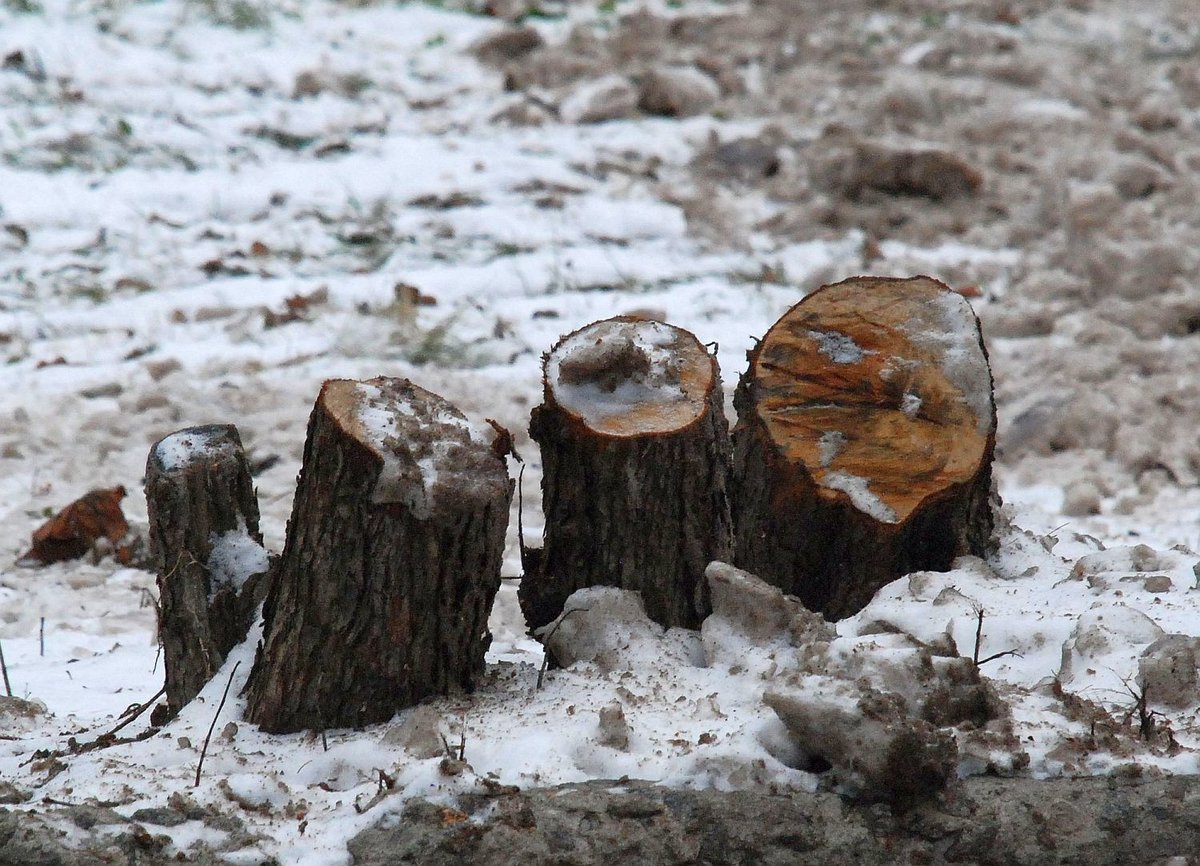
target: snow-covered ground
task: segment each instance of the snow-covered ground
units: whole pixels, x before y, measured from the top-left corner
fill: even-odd
[[[488,680],[475,696],[443,699],[372,730],[269,737],[240,722],[255,633],[197,699],[160,733],[143,741],[54,759],[42,754],[94,739],[163,682],[154,636],[154,575],[101,560],[30,569],[12,566],[45,516],[93,487],[127,486],[126,515],[145,523],[140,484],[150,443],[185,425],[237,423],[254,463],[267,547],[281,549],[309,411],[323,379],[400,375],[512,430],[529,465],[523,484],[526,534],[540,534],[538,456],[523,431],[541,392],[541,356],[563,334],[610,314],[647,311],[716,344],[728,391],[744,367],[746,349],[807,290],[854,273],[929,273],[957,286],[975,285],[999,387],[1001,488],[1013,522],[992,559],[897,581],[839,630],[832,657],[863,654],[862,676],[887,679],[888,662],[917,652],[892,630],[929,643],[948,632],[963,655],[1014,652],[983,664],[1013,716],[1003,749],[962,763],[962,772],[1104,773],[1125,764],[1195,773],[1200,746],[1195,703],[1151,704],[1157,733],[1144,739],[1138,731],[1139,657],[1156,639],[1200,630],[1195,436],[1194,336],[1187,310],[1200,309],[1194,224],[1169,223],[1174,261],[1147,239],[1186,202],[1200,158],[1200,85],[1174,57],[1193,57],[1200,35],[1180,4],[1096,4],[1090,13],[1030,7],[1016,22],[978,17],[973,5],[919,17],[867,13],[796,48],[786,27],[772,57],[688,56],[722,85],[717,108],[685,119],[633,116],[598,124],[568,122],[605,75],[599,45],[618,44],[634,65],[657,62],[620,16],[638,10],[631,1],[569,5],[567,16],[534,18],[545,39],[594,64],[561,86],[479,63],[469,49],[502,26],[495,18],[418,3],[255,3],[250,0],[3,0],[0,4],[0,533],[0,635],[14,695],[44,703],[45,714],[0,716],[0,776],[39,801],[105,801],[124,814],[192,797],[208,817],[160,828],[182,850],[203,842],[238,863],[346,864],[345,840],[414,796],[628,775],[682,785],[815,787],[762,694],[776,681],[805,676],[787,650],[725,634],[723,646],[628,619],[627,648],[538,678],[540,647],[526,637],[511,580],[496,600]],[[946,110],[945,134],[996,176],[969,232],[946,227],[963,206],[903,199],[883,205],[808,192],[799,173],[841,106],[882,132],[931,135],[929,117]],[[686,3],[645,7],[685,26],[654,49],[685,51],[700,23],[778,13],[778,4]],[[777,141],[782,166],[752,183],[711,177],[715,142]],[[788,58],[824,51],[851,38],[868,59],[836,81],[811,76],[788,102]],[[1130,102],[1096,100],[1060,61],[1118,66],[1127,52],[1162,78],[1098,82]],[[1160,267],[1106,296],[1095,259],[1117,237]],[[958,38],[993,63],[984,70],[928,60]],[[192,787],[201,745],[232,674],[199,786]],[[1012,144],[1018,126],[1052,130],[1061,144]],[[943,106],[921,103],[919,75],[941,76]],[[221,830],[220,813],[238,814],[252,836]],[[514,520],[504,574],[520,574]],[[470,766],[442,762],[441,736]],[[888,70],[882,91],[865,72],[874,61]],[[1113,154],[1085,143],[1103,127]],[[614,701],[629,727],[623,746]]]

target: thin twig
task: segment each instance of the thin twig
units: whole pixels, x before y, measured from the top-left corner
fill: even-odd
[[[110,737],[114,735],[120,730],[135,720],[151,706],[161,697],[165,694],[165,684],[154,696],[143,703],[134,705],[127,709],[123,715],[123,720],[103,736]]]
[[[45,617],[41,617],[40,621],[39,636],[40,654],[39,652],[40,657],[44,657],[45,653]]]
[[[526,466],[522,463],[519,471],[517,488],[518,502],[518,536],[521,565],[523,576],[528,572],[526,548],[523,527],[523,476]]]
[[[979,661],[975,662],[976,666],[981,666],[991,661],[1007,656],[1014,656],[1019,658],[1023,658],[1023,656],[1018,650],[1009,650],[995,653]]]
[[[8,697],[13,697],[13,693],[6,664],[3,653],[2,642],[0,642],[0,671],[2,671],[4,683]]]
[[[981,644],[984,615],[985,611],[982,605],[974,605],[975,610],[977,617],[977,624],[973,654],[972,658],[973,662],[977,667],[980,664],[979,659],[979,655]]]
[[[588,608],[573,608],[562,613],[541,641],[544,648],[543,657],[543,661],[539,671],[536,687],[539,690],[543,687],[544,677],[547,671],[550,657],[548,650],[545,649],[546,644],[552,637],[559,627],[570,614],[578,612],[586,612]]]
[[[160,728],[151,727],[132,737],[119,738],[115,737],[102,736],[73,750],[77,754],[104,749],[120,745],[143,741],[156,734]]]
[[[1006,656],[1015,656],[1023,659],[1022,653],[1014,649],[997,652],[980,660],[979,656],[982,640],[982,633],[985,610],[982,605],[973,604],[977,617],[977,625],[972,660],[976,667]]]
[[[2,647],[2,642],[0,642],[0,671],[2,671],[4,683],[8,698],[9,697],[13,697],[13,693],[5,660]]]
[[[234,666],[231,672],[221,700],[215,713],[211,724],[203,744],[196,771],[194,787],[198,787],[200,783],[201,773],[202,767],[213,731],[217,722],[220,713],[224,706],[235,675],[241,661],[239,660]]]

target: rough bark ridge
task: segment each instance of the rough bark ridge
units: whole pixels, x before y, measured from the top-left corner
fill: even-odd
[[[212,425],[183,429],[158,441],[150,450],[146,470],[145,491],[148,506],[151,550],[157,566],[160,611],[159,632],[166,674],[166,693],[170,715],[174,715],[198,693],[219,668],[231,648],[244,639],[265,590],[263,575],[241,575],[246,582],[226,581],[209,570],[216,539],[226,533],[242,533],[261,547],[258,504],[238,431],[233,425]]]
[[[735,562],[835,620],[860,610],[880,587],[903,574],[922,569],[946,570],[957,554],[984,554],[992,533],[991,468],[996,426],[991,378],[977,320],[964,299],[927,276],[907,280],[863,277],[821,288],[788,311],[749,354],[749,367],[734,396],[739,420],[734,432]]]
[[[563,339],[548,357],[544,404],[532,410],[530,433],[541,449],[543,468],[544,543],[537,575],[527,575],[520,588],[521,604],[531,630],[554,620],[570,593],[587,586],[610,585],[641,592],[648,616],[665,626],[697,627],[710,610],[703,570],[711,560],[727,558],[731,551],[731,523],[727,493],[730,448],[717,363],[690,333],[661,323],[619,318],[596,323]],[[646,386],[650,360],[638,354],[638,333],[657,341],[667,376],[692,404],[685,413],[661,398],[655,387]],[[603,417],[563,407],[563,382],[572,384],[613,396],[616,411]],[[548,362],[575,337],[582,346],[611,340],[607,355],[597,356],[593,369],[572,370],[570,355],[562,359],[557,382]],[[619,399],[631,382],[635,399]]]
[[[498,587],[512,485],[503,459],[469,435],[465,418],[451,404],[405,380],[380,378],[366,382],[326,381],[310,419],[301,473],[278,575],[265,605],[264,635],[246,689],[249,719],[271,733],[379,723],[426,697],[472,686],[484,668],[484,655],[490,640],[486,622]]]

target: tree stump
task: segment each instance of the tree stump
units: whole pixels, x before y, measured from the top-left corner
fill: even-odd
[[[473,686],[484,667],[484,655],[491,639],[486,622],[498,587],[512,487],[505,462],[452,404],[404,379],[378,378],[366,381],[336,380],[325,382],[312,413],[285,549],[264,610],[264,633],[247,686],[248,718],[270,733],[379,723],[426,697]]]
[[[532,412],[530,432],[541,448],[543,475],[544,542],[536,572],[524,577],[518,594],[531,631],[551,621],[561,613],[566,598],[577,589],[599,584],[640,591],[649,617],[664,625],[697,628],[709,609],[704,570],[708,563],[731,553],[731,523],[727,493],[730,449],[718,364],[690,332],[658,322],[619,317],[595,323],[565,336],[544,359],[544,402]]]
[[[993,529],[989,499],[996,424],[990,370],[977,319],[966,299],[930,277],[903,279],[857,277],[817,290],[784,314],[749,355],[749,367],[735,394],[734,466],[735,562],[834,620],[857,612],[887,582],[915,570],[946,570],[957,554],[984,553]]]
[[[159,635],[165,664],[167,707],[171,717],[190,701],[219,669],[229,651],[245,637],[265,590],[264,579],[269,563],[259,530],[259,508],[237,428],[228,424],[186,428],[161,439],[151,448],[147,463],[145,489],[149,513],[151,551],[157,565],[160,610]]]

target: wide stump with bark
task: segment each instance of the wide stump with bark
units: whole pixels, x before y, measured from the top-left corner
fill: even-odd
[[[487,620],[498,586],[512,487],[504,460],[452,404],[404,379],[378,378],[366,381],[334,380],[324,384],[310,418],[302,468],[279,571],[264,608],[264,635],[247,686],[247,717],[268,732],[358,726],[381,722],[426,697],[473,687],[484,668],[484,655],[490,642]]]
[[[230,650],[245,638],[257,606],[262,600],[269,563],[259,528],[259,508],[239,433],[233,425],[211,425],[183,429],[160,440],[150,449],[146,470],[145,489],[149,515],[151,549],[157,566],[160,611],[159,634],[164,659],[168,713],[173,716],[199,692],[219,668]]]
[[[960,553],[984,554],[993,528],[989,501],[996,423],[990,370],[977,319],[966,299],[930,277],[903,279],[858,277],[818,289],[786,313],[749,354],[749,367],[734,396],[739,419],[734,432],[736,545],[735,562],[835,620],[856,613],[889,581],[915,570],[946,570]]]
[[[518,594],[531,630],[554,620],[570,593],[587,586],[608,585],[641,592],[648,616],[663,625],[696,628],[710,610],[703,570],[711,560],[727,558],[731,551],[731,523],[727,493],[730,448],[717,360],[689,332],[659,322],[620,317],[591,324],[564,337],[544,359],[544,403],[532,412],[530,432],[541,448],[543,467],[544,544],[536,572],[525,576]]]

